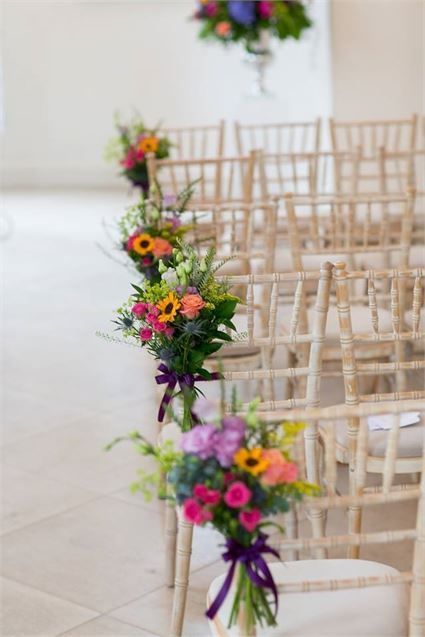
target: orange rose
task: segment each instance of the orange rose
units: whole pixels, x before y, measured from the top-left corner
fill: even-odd
[[[295,482],[298,476],[298,467],[294,463],[286,461],[286,459],[278,449],[267,449],[263,451],[263,456],[269,463],[268,467],[261,477],[261,481],[268,486],[274,486],[279,484]]]
[[[173,248],[169,241],[160,237],[156,237],[154,240],[154,246],[152,251],[155,257],[160,258],[160,257],[170,255],[172,252]]]
[[[180,313],[189,319],[193,319],[198,317],[200,312],[205,305],[205,303],[199,294],[186,294],[181,300],[181,306]]]

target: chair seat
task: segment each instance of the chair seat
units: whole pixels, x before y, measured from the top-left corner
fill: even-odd
[[[424,419],[422,415],[420,423],[400,428],[399,434],[397,458],[416,458],[422,455],[423,442],[423,438],[425,434]],[[386,452],[389,430],[376,430],[368,432],[368,455],[383,458]],[[335,432],[337,444],[344,449],[348,449],[348,427],[346,419],[335,422],[336,428]]]
[[[276,628],[257,628],[257,637],[405,637],[408,633],[407,625],[408,607],[408,589],[406,585],[398,584],[330,591],[295,593],[283,593],[279,595],[279,608]],[[283,563],[274,563],[270,565],[275,581],[279,583],[326,579],[344,579],[375,576],[395,575],[399,572],[390,566],[371,561],[330,559],[331,560],[306,560]],[[230,593],[213,621],[209,622],[211,633],[216,637],[240,637],[237,628],[227,629],[227,623],[232,601],[232,597]],[[224,576],[220,576],[213,581],[208,592],[208,604],[215,598],[223,582]]]

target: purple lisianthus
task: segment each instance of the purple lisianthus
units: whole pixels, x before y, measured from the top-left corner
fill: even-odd
[[[228,9],[230,17],[236,22],[244,26],[251,26],[255,21],[256,16],[255,13],[255,2],[248,0],[228,0]]]
[[[222,419],[222,425],[224,430],[233,431],[237,433],[242,437],[245,435],[246,423],[244,419],[238,416],[232,415],[226,416]]]
[[[182,435],[182,441],[181,445],[184,452],[190,454],[196,455],[204,460],[213,456],[215,456],[215,441],[217,430],[215,426],[210,424],[206,424],[204,425],[198,425]]]
[[[215,456],[221,466],[227,468],[232,465],[235,453],[240,449],[244,436],[244,435],[237,431],[230,429],[223,428],[221,431],[219,431],[214,439],[214,446]]]

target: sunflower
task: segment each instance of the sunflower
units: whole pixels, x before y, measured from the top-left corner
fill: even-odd
[[[266,458],[262,457],[263,453],[263,448],[258,448],[250,449],[242,448],[234,455],[234,460],[237,466],[241,469],[256,476],[263,472],[268,468],[269,462]]]
[[[173,322],[177,312],[181,305],[177,297],[172,291],[165,298],[158,302],[156,306],[160,313],[158,316],[158,321],[163,323],[168,322]]]
[[[137,253],[143,256],[147,254],[148,252],[152,252],[154,245],[154,240],[148,233],[143,233],[135,238],[133,242],[132,249]]]
[[[139,141],[138,150],[146,154],[149,153],[156,153],[159,143],[158,138],[154,136],[147,137],[143,138]]]

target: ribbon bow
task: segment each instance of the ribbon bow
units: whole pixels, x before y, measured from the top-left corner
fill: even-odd
[[[181,390],[184,391],[185,387],[192,389],[197,381],[216,380],[222,378],[219,372],[212,373],[209,379],[187,372],[182,374],[178,374],[170,369],[162,362],[158,367],[158,371],[163,373],[157,375],[155,378],[157,384],[168,384],[160,404],[158,415],[158,421],[162,422],[165,416],[166,410],[172,399],[174,390],[177,384],[179,384]]]
[[[266,553],[279,557],[279,553],[266,543],[268,536],[260,533],[257,539],[250,547],[244,547],[234,540],[230,538],[226,540],[226,550],[222,555],[224,562],[232,562],[221,588],[206,614],[209,619],[213,619],[216,614],[223,603],[230,589],[236,566],[238,562],[244,565],[248,576],[255,586],[262,588],[269,589],[273,594],[275,606],[275,613],[277,613],[278,605],[278,592],[271,572],[267,564],[262,555]]]

